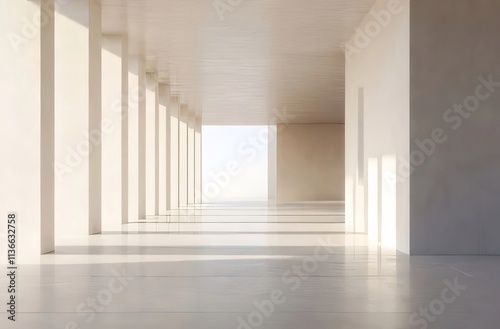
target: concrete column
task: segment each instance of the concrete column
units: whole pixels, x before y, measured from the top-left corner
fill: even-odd
[[[55,53],[55,83],[56,87],[55,108],[56,119],[55,148],[55,160],[64,165],[63,169],[57,170],[56,193],[56,236],[79,236],[98,233],[101,231],[101,150],[102,134],[112,134],[114,127],[108,122],[101,123],[101,9],[98,0],[66,2],[58,6],[55,18],[55,38],[56,42]]]
[[[268,126],[268,201],[271,203],[276,202],[277,186],[277,125],[276,124]]]
[[[121,200],[122,225],[129,222],[129,217],[128,213],[129,205],[129,183],[128,179],[129,173],[129,156],[128,152],[129,148],[128,141],[129,136],[128,123],[128,118],[129,114],[128,103],[129,96],[128,93],[129,89],[128,82],[128,43],[126,38],[122,38],[122,73],[121,71],[122,86],[121,115],[122,119],[121,140],[121,167],[122,169],[121,176],[122,183]]]
[[[180,110],[179,131],[179,135],[178,139],[179,143],[179,206],[183,207],[187,206],[188,200],[188,121],[189,115],[187,106],[182,105]]]
[[[138,186],[139,200],[138,205],[139,215],[139,219],[146,219],[146,88],[147,81],[146,83],[145,63],[143,59],[139,59],[138,68],[139,91],[138,110],[139,114],[138,123],[139,124],[138,131],[138,157],[139,161],[138,166],[138,177],[139,175]]]
[[[54,70],[54,0],[44,0],[40,4],[27,1],[3,1],[0,5],[0,30],[5,37],[0,38],[0,70],[3,74],[3,82],[0,94],[3,109],[0,113],[0,121],[4,123],[1,130],[0,146],[2,150],[2,160],[0,164],[0,210],[2,221],[6,226],[8,212],[17,212],[19,237],[18,252],[18,261],[27,263],[37,259],[40,254],[54,250]],[[2,255],[7,254],[2,245]],[[23,17],[28,19],[23,22]]]
[[[202,133],[201,135],[202,129],[201,118],[196,118],[195,123],[195,200],[194,200],[196,204],[200,204],[202,199],[202,188],[201,184],[202,180],[201,176],[202,168],[202,159],[201,155],[202,147]]]
[[[158,199],[159,215],[167,215],[170,208],[170,200],[169,196],[170,192],[170,119],[169,107],[170,101],[170,93],[169,86],[164,84],[159,84],[159,122],[158,120],[159,127],[159,174],[158,185],[159,183]]]
[[[131,220],[136,219],[143,219],[146,215],[146,196],[145,192],[146,174],[146,161],[145,159],[146,145],[146,85],[145,62],[143,58],[137,55],[133,55],[129,57],[129,114],[128,118],[129,172],[129,215]]]
[[[128,222],[128,112],[128,47],[121,36],[102,36],[102,122],[114,128],[110,134],[103,134],[102,139],[102,224],[103,230],[112,231],[120,230],[122,223]]]
[[[146,106],[146,216],[157,215],[157,170],[156,172],[158,158],[157,153],[158,150],[157,145],[157,125],[158,103],[157,90],[158,86],[155,74],[147,73]]]
[[[144,74],[140,72],[142,68],[140,57],[136,56],[129,56],[128,85],[129,89],[128,106],[128,143],[127,141],[128,148],[127,152],[128,156],[128,217],[130,221],[136,221],[139,217],[139,161],[143,161],[139,156],[139,118],[140,112],[144,112],[145,101],[144,88]]]
[[[155,179],[155,206],[154,213],[157,217],[159,214],[159,208],[160,186],[160,127],[160,122],[159,99],[159,85],[156,81],[156,95],[155,99],[156,103],[155,108],[155,171],[154,175]],[[164,121],[161,122],[164,123]]]
[[[195,187],[196,189],[195,182],[195,133],[196,119],[194,113],[190,113],[188,120],[188,161],[187,163],[188,177],[187,185],[188,183],[187,193],[188,191],[187,200],[187,204],[195,204]]]
[[[179,205],[179,131],[180,105],[177,97],[170,96],[170,105],[169,109],[170,115],[170,193],[169,197],[170,201],[170,209],[178,209]]]

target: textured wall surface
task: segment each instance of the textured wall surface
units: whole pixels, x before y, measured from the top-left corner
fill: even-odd
[[[306,201],[344,201],[344,124],[278,124],[277,161],[277,202]]]
[[[487,80],[500,81],[499,57],[500,2],[496,0],[420,0],[411,2],[411,145],[413,173],[411,179],[411,254],[500,254],[500,150],[498,143],[500,136],[500,83],[485,83],[483,79]],[[431,143],[433,133],[437,140]]]

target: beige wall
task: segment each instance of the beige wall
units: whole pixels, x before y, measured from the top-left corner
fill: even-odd
[[[344,201],[344,124],[278,124],[277,141],[277,202],[306,201]]]
[[[346,43],[346,225],[356,232],[368,234],[373,241],[389,247],[396,247],[401,251],[409,253],[409,177],[404,175],[404,166],[409,153],[409,141],[410,39],[409,0],[378,0],[350,40]]]

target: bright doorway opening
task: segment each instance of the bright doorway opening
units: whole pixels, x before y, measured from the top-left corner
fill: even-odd
[[[206,203],[268,201],[269,154],[269,144],[275,140],[269,137],[269,126],[222,126],[208,125],[202,127],[202,202]]]

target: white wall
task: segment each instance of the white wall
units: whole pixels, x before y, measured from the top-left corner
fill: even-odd
[[[202,126],[202,189],[203,203],[234,201],[267,201],[268,197],[268,126]]]
[[[409,45],[410,21],[408,0],[379,0],[365,19],[346,46],[346,224],[356,232],[369,233],[371,239],[387,246],[395,246],[403,252],[409,252],[409,178],[396,180],[397,168],[403,166],[409,154],[409,56],[410,50]],[[364,121],[363,135],[364,151],[359,157],[358,141],[360,123],[358,117],[359,105],[363,105]],[[358,156],[362,162],[361,170],[358,170]],[[359,97],[361,87],[365,97]]]

